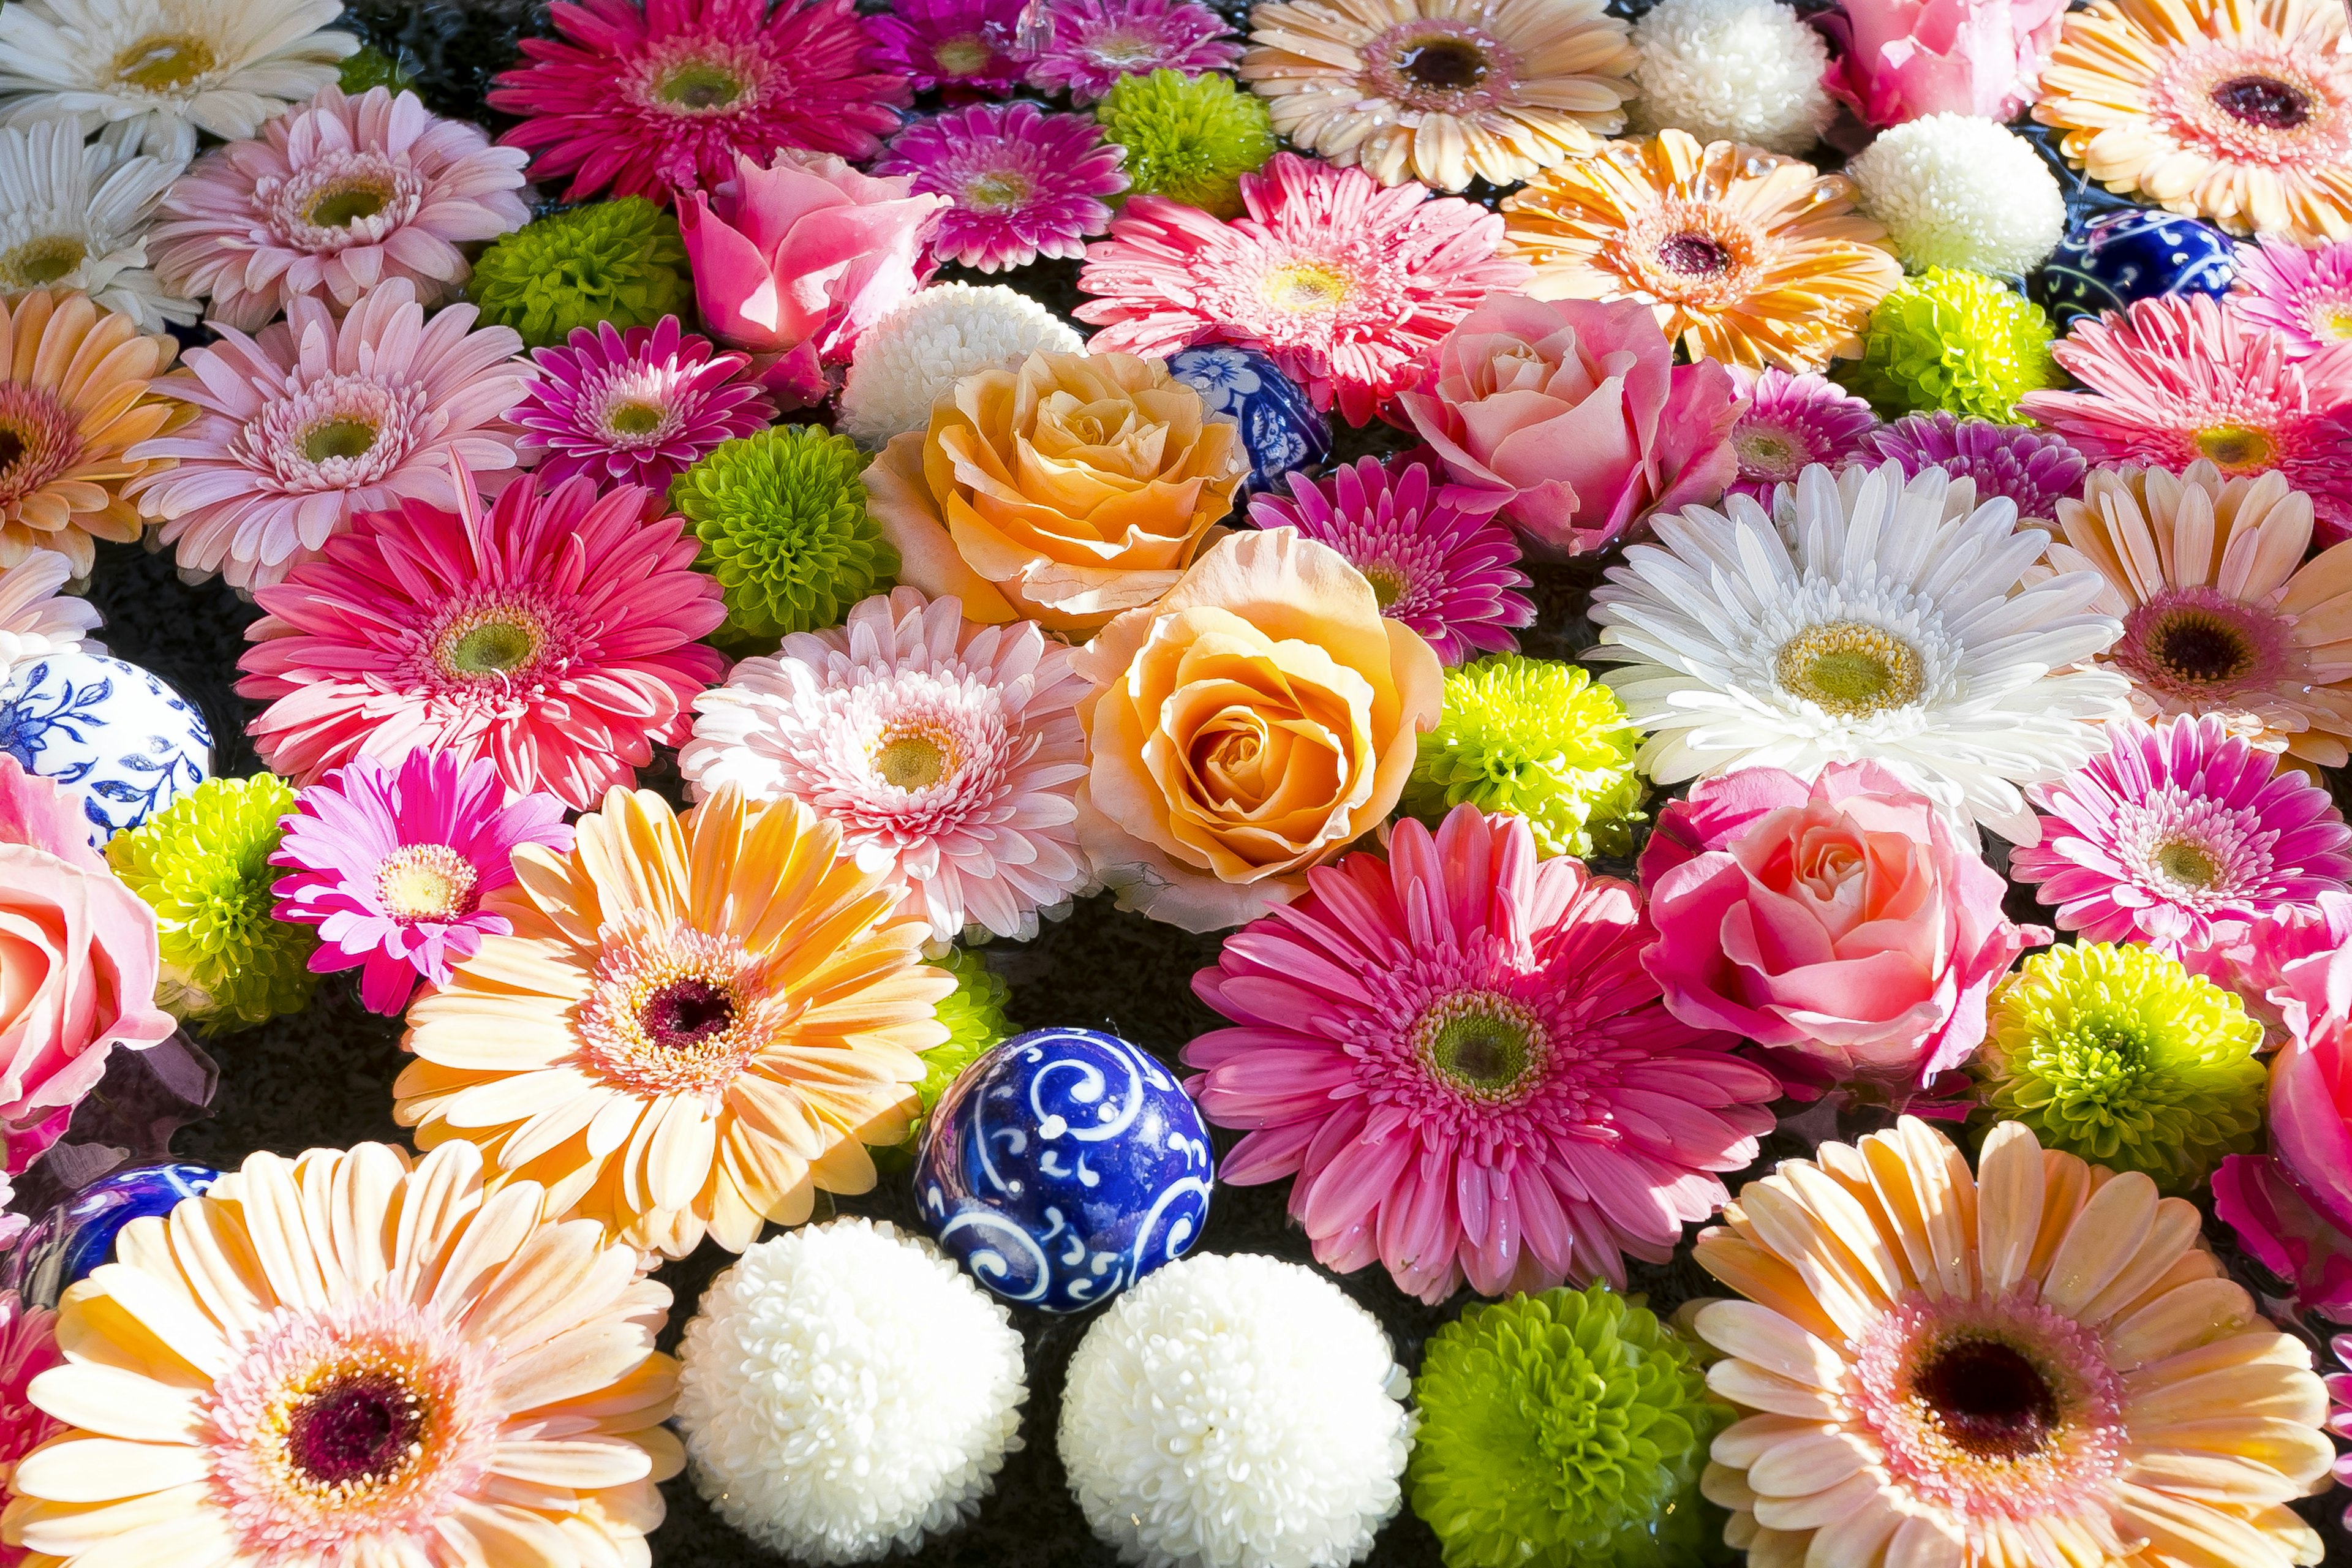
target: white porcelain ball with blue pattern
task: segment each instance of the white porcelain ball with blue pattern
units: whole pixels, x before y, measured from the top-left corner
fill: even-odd
[[[1286,376],[1270,357],[1258,350],[1213,343],[1180,352],[1168,361],[1171,374],[1201,393],[1210,415],[1229,419],[1239,426],[1253,466],[1242,493],[1254,494],[1275,485],[1283,476],[1296,469],[1319,468],[1330,459],[1333,436],[1327,417],[1315,408],[1307,390]]]
[[[195,706],[152,673],[121,659],[83,650],[49,655],[17,666],[0,688],[0,749],[30,773],[49,779],[78,799],[94,847],[117,833],[137,826],[210,776],[213,737]]]
[[[2173,295],[2226,295],[2235,276],[2235,247],[2231,237],[2214,226],[2164,211],[2136,207],[2093,216],[2071,230],[2042,270],[2034,292],[2062,331],[2081,317],[2118,310],[2137,300]]]

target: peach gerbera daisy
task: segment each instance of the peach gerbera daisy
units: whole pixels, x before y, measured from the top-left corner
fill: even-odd
[[[1697,1333],[1723,1353],[1707,1381],[1745,1416],[1716,1438],[1701,1489],[1734,1514],[1725,1538],[1759,1564],[1850,1568],[1901,1563],[1924,1568],[2284,1568],[2320,1561],[2319,1537],[2285,1505],[2329,1485],[2328,1399],[2304,1344],[2273,1330],[2200,1240],[2200,1213],[2137,1173],[2118,1173],[2040,1145],[2022,1123],[1994,1127],[1974,1177],[1958,1148],[1916,1118],[1890,1131],[1820,1149],[1748,1185],[1696,1247],[1702,1266],[1750,1300],[1707,1303],[1692,1315]]]
[[[2236,232],[2284,233],[2308,247],[2352,234],[2352,57],[2344,52],[2345,14],[2336,0],[2100,0],[2066,17],[2062,38],[2042,73],[2034,119],[2065,132],[2061,147],[2069,160],[2117,193],[2136,193],[2174,212],[2209,218]]]
[[[478,1152],[460,1143],[413,1162],[405,1151],[368,1143],[287,1159],[259,1152],[204,1194],[123,1227],[110,1262],[65,1292],[58,1324],[66,1363],[33,1379],[31,1402],[71,1428],[17,1464],[4,1528],[40,1565],[112,1564],[119,1568],[229,1568],[229,1564],[400,1565],[404,1568],[554,1568],[646,1561],[644,1540],[665,1512],[656,1484],[681,1468],[678,1443],[662,1426],[675,1395],[676,1364],[653,1348],[672,1298],[667,1286],[638,1278],[637,1256],[584,1222],[559,1223],[541,1188],[525,1182],[488,1189]]]
[[[126,449],[163,431],[182,405],[151,395],[151,381],[171,363],[176,346],[167,335],[142,335],[131,317],[98,308],[85,294],[35,289],[11,300],[0,297],[0,567],[12,566],[37,549],[56,550],[71,563],[76,576],[88,574],[94,562],[94,538],[128,542],[142,532],[138,510],[121,495],[126,482],[172,466],[168,460],[130,459]]]
[[[766,1219],[797,1225],[810,1215],[815,1191],[866,1192],[877,1177],[864,1146],[895,1144],[908,1129],[925,1051],[948,1039],[935,1006],[954,986],[947,971],[918,963],[929,922],[893,917],[901,884],[842,855],[840,828],[793,799],[751,804],[730,784],[681,819],[657,795],[615,789],[579,824],[572,854],[525,845],[514,853],[519,880],[482,902],[512,924],[411,1006],[405,1047],[417,1057],[395,1083],[395,1118],[426,1148],[461,1138],[478,1143],[501,1179],[544,1182],[556,1208],[596,1219],[632,1246],[682,1258],[708,1233],[731,1251],[749,1246]]]
[[[1636,300],[1652,306],[1664,331],[1691,354],[1754,369],[1772,366],[1794,373],[1816,371],[1855,343],[1874,306],[1904,276],[1878,225],[1854,214],[1851,182],[1792,159],[1726,141],[1703,145],[1682,130],[1664,130],[1653,139],[1610,141],[1595,154],[1545,172],[1503,202],[1507,251],[1534,265],[1536,280],[1526,290],[1538,299]]]

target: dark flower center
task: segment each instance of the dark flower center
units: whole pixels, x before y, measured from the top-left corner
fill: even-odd
[[[692,1048],[730,1027],[736,1017],[735,1001],[727,990],[711,981],[701,977],[688,977],[670,982],[654,992],[640,1006],[639,1022],[653,1044],[667,1049],[679,1050]]]
[[[0,426],[0,476],[4,476],[23,458],[27,449],[27,444],[20,433]]]
[[[2270,77],[2251,75],[2228,80],[2213,89],[2210,97],[2217,106],[2243,123],[2271,130],[2291,130],[2304,125],[2311,117],[2312,100],[2305,92],[2291,85]]]
[[[1671,237],[1659,245],[1655,253],[1660,265],[1675,273],[1691,278],[1709,278],[1720,275],[1729,268],[1731,258],[1728,252],[1713,239],[1696,233],[1684,233]]]
[[[415,1394],[393,1374],[378,1372],[335,1377],[304,1399],[293,1413],[285,1438],[287,1458],[305,1479],[330,1488],[378,1479],[395,1471],[407,1460],[425,1425],[426,1415]]]
[[[2037,1452],[2058,1426],[2061,1413],[2057,1397],[2041,1369],[2028,1357],[2010,1345],[1992,1340],[1963,1339],[1935,1352],[1913,1380],[1916,1394],[1935,1412],[1947,1436],[1960,1448],[1979,1458],[2021,1459]]]
[[[1437,38],[1408,47],[1397,58],[1398,68],[1419,86],[1444,91],[1461,91],[1478,87],[1492,68],[1485,52],[1467,40],[1456,38]]]
[[[324,421],[304,433],[301,449],[306,459],[316,464],[337,458],[358,458],[371,450],[378,436],[377,426],[364,419],[354,417],[339,417]]]
[[[148,36],[119,51],[113,61],[115,79],[121,83],[154,91],[163,91],[185,86],[214,68],[218,62],[212,49],[201,39],[187,36],[160,34]]]
[[[2201,428],[2192,437],[2200,453],[2226,471],[2267,465],[2273,456],[2273,445],[2270,437],[2261,430],[2246,426],[2225,425]]]
[[[2178,678],[2200,684],[2225,684],[2244,677],[2254,662],[2254,651],[2238,629],[2209,615],[2187,610],[2166,619],[2150,640],[2158,660]]]

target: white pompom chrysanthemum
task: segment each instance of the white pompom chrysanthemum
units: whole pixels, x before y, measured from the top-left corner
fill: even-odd
[[[2053,174],[2026,141],[1990,120],[1941,112],[1888,128],[1846,165],[1845,173],[1859,187],[1862,210],[1887,229],[1891,247],[1912,270],[1941,266],[2001,276],[2019,276],[2045,261],[2064,233],[2065,203]]]
[[[754,1244],[710,1286],[685,1335],[677,1415],[698,1489],[726,1521],[763,1544],[814,1564],[874,1560],[969,1518],[1013,1448],[1025,1391],[1022,1342],[1004,1308],[988,1298],[929,1242],[863,1218],[844,1218]]]
[[[1822,37],[1777,0],[1664,0],[1635,24],[1633,36],[1641,58],[1633,74],[1641,94],[1630,107],[1633,126],[1647,132],[1668,128],[1684,130],[1704,142],[1727,140],[1794,155],[1813,147],[1834,117],[1835,105],[1820,82],[1829,58]]]
[[[1080,1343],[1067,1369],[1058,1451],[1089,1524],[1128,1561],[1157,1568],[1338,1568],[1361,1559],[1401,1503],[1400,1479],[1411,1446],[1412,1418],[1401,1401],[1409,1384],[1377,1322],[1327,1279],[1300,1266],[1261,1256],[1201,1255],[1160,1268],[1119,1298]]]
[[[877,449],[894,436],[926,426],[934,401],[966,375],[992,368],[1018,366],[1033,352],[1076,353],[1083,347],[1076,331],[1047,310],[1007,287],[946,283],[923,289],[859,337],[840,398],[835,428],[870,449]]]

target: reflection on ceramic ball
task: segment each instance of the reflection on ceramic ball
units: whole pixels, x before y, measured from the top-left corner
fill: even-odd
[[[2235,247],[2229,237],[2214,226],[2159,210],[2134,208],[2093,217],[2070,232],[2040,274],[2037,292],[2055,324],[2063,330],[2083,316],[2121,310],[2134,300],[2168,295],[2226,294],[2235,274]]]
[[[212,738],[200,711],[176,691],[145,669],[110,657],[78,651],[47,656],[21,665],[0,689],[0,752],[12,756],[30,773],[52,780],[79,800],[93,847],[102,845],[113,834],[139,826],[210,774]]]
[[[1205,1222],[1213,1184],[1213,1159],[1206,1128],[1188,1094],[1151,1055],[1109,1034],[1062,1027],[1019,1035],[982,1054],[950,1087],[929,1121],[915,1170],[919,1211],[942,1247],[1001,1300],[1049,1311],[1078,1311],[1108,1298],[1191,1247]]]
[[[33,1305],[53,1309],[64,1289],[110,1259],[117,1235],[136,1217],[166,1215],[182,1201],[205,1192],[218,1180],[219,1173],[207,1166],[178,1163],[121,1167],[98,1177],[36,1220],[9,1254],[5,1282]]]
[[[1214,343],[1182,351],[1168,361],[1171,374],[1200,392],[1211,415],[1227,417],[1239,426],[1253,466],[1243,494],[1266,489],[1293,469],[1318,468],[1328,460],[1333,447],[1330,426],[1304,389],[1280,371],[1270,357],[1256,350]]]

